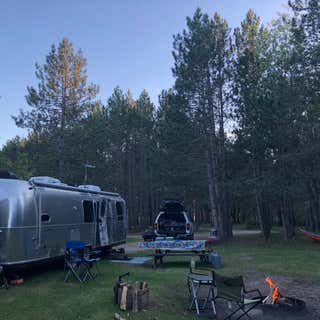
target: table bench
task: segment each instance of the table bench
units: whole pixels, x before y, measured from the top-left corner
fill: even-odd
[[[152,254],[153,258],[153,268],[157,268],[158,265],[162,265],[163,263],[163,258],[167,256],[182,256],[186,257],[191,256],[189,257],[197,256],[199,257],[201,262],[207,263],[209,262],[208,257],[208,256],[211,251],[212,250],[203,250],[199,251],[195,250],[192,251],[188,250],[178,250],[180,251],[174,250],[168,250],[156,249],[154,254]]]

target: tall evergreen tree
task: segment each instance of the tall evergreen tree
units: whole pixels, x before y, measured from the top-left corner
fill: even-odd
[[[28,129],[33,133],[37,135],[39,139],[44,139],[53,138],[56,148],[56,152],[58,160],[58,176],[62,178],[66,177],[66,162],[71,160],[66,158],[65,153],[68,148],[66,145],[66,138],[70,130],[80,121],[89,114],[92,109],[93,103],[98,91],[98,87],[93,84],[87,84],[86,65],[86,61],[81,51],[75,52],[72,43],[65,37],[57,48],[53,45],[44,65],[36,64],[36,76],[39,81],[38,88],[30,87],[27,88],[28,93],[26,97],[27,104],[33,109],[30,111],[25,111],[21,110],[18,116],[13,117],[17,126]]]
[[[153,150],[154,112],[154,106],[150,100],[148,93],[144,90],[138,99],[134,100],[129,91],[126,95],[117,87],[108,101],[106,109],[106,115],[108,147],[107,155],[111,157],[110,165],[113,169],[111,176],[112,184],[126,197],[129,216],[129,221],[132,226],[145,226],[150,224],[152,219],[153,197],[153,185],[151,167]]]
[[[31,160],[27,151],[26,145],[27,145],[29,140],[17,137],[16,138],[9,140],[3,147],[0,153],[0,168],[3,169],[12,171],[17,174],[20,179],[25,179],[29,177],[32,173],[31,164]]]
[[[292,85],[294,88],[294,104],[296,111],[296,123],[298,124],[299,146],[299,157],[302,176],[309,196],[311,213],[307,221],[311,228],[315,230],[320,228],[320,205],[319,201],[320,183],[319,171],[320,131],[319,115],[320,109],[320,4],[318,0],[293,0],[288,2],[295,13],[292,19],[292,38],[293,52],[291,64],[292,76]]]
[[[269,114],[264,103],[264,89],[262,83],[264,73],[267,69],[267,62],[264,54],[267,48],[267,39],[268,31],[260,23],[260,18],[251,10],[249,10],[245,19],[241,24],[241,29],[235,29],[235,44],[236,56],[234,78],[234,93],[233,97],[236,108],[236,113],[238,129],[236,131],[237,138],[243,141],[243,145],[250,155],[250,160],[252,176],[252,187],[254,188],[257,207],[258,216],[261,229],[265,238],[269,237],[272,225],[272,216],[270,210],[268,195],[268,189],[265,185],[267,175],[265,171],[266,166],[265,159],[266,151],[269,146],[268,135],[265,126]]]
[[[176,35],[174,39],[174,50],[173,54],[175,61],[173,73],[176,78],[175,86],[177,93],[183,97],[188,103],[189,111],[193,119],[194,126],[198,129],[199,134],[203,137],[206,147],[208,186],[210,203],[214,226],[218,229],[222,239],[229,239],[232,235],[230,215],[225,204],[225,185],[222,180],[224,174],[220,176],[220,169],[224,170],[224,160],[221,151],[224,147],[224,111],[226,79],[225,71],[228,58],[227,40],[229,31],[226,22],[216,14],[212,21],[207,14],[203,14],[198,8],[193,17],[194,18],[187,18],[187,29],[180,34]]]
[[[205,161],[202,138],[197,135],[193,127],[192,120],[187,114],[188,104],[179,96],[175,94],[172,89],[161,93],[159,101],[159,107],[157,112],[156,133],[156,139],[158,146],[156,163],[161,199],[171,198],[180,199],[185,203],[192,213],[196,221],[200,221],[203,215],[202,213],[207,207],[208,198],[206,195],[207,186]]]

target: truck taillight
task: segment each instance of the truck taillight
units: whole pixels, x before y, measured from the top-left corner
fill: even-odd
[[[191,226],[190,223],[187,223],[186,226],[186,230],[189,231],[191,230]]]
[[[154,223],[154,230],[158,230],[158,224],[156,223]]]

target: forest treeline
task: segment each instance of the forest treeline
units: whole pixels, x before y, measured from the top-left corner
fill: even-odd
[[[81,50],[75,51],[71,42],[66,38],[57,46],[52,47],[43,65],[36,65],[37,87],[27,87],[26,101],[29,106],[13,117],[18,127],[26,128],[30,131],[26,138],[17,137],[5,143],[0,154],[1,167],[14,171],[22,178],[40,175],[57,177],[68,184],[77,185],[84,183],[84,163],[95,165],[94,169],[88,169],[88,183],[99,185],[105,190],[120,192],[126,201],[129,215],[129,226],[141,229],[151,224],[162,199],[173,198],[183,200],[197,223],[210,223],[216,227],[223,239],[231,239],[234,222],[260,225],[264,237],[268,239],[273,225],[282,225],[286,240],[295,236],[295,226],[304,225],[311,230],[319,230],[320,142],[320,0],[289,0],[290,12],[279,16],[265,27],[259,17],[250,9],[239,27],[232,30],[218,13],[211,16],[197,9],[193,16],[187,18],[185,29],[174,36],[173,49],[174,64],[172,68],[174,86],[161,92],[156,106],[145,89],[137,99],[117,86],[107,101],[97,100],[98,86],[87,82],[86,61]]]

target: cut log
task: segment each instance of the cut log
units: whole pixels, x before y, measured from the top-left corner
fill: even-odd
[[[122,291],[120,305],[120,310],[125,310],[123,311],[127,310],[126,305],[127,307],[127,294],[128,288],[127,286],[123,286]]]
[[[132,308],[132,312],[134,313],[138,312],[138,296],[139,282],[136,282],[134,286],[133,295],[133,297],[132,302],[133,300]]]
[[[149,304],[149,290],[147,282],[135,282],[135,284],[130,284],[126,283],[125,285],[121,284],[116,288],[115,293],[118,297],[117,299],[120,310],[127,311],[138,312],[138,311],[146,308]]]

